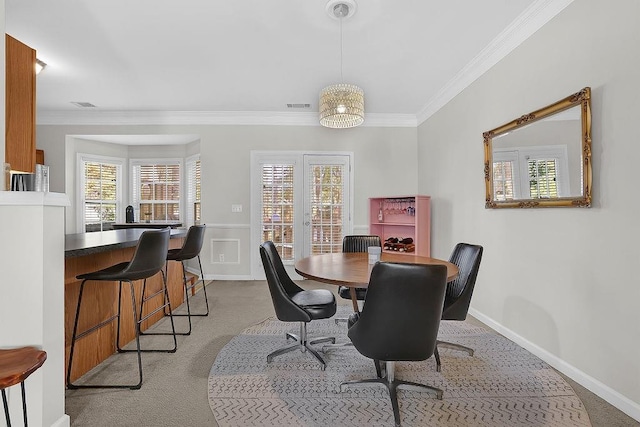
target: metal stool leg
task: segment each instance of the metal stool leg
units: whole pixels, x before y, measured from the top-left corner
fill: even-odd
[[[24,427],[28,427],[27,414],[26,399],[26,395],[24,381],[21,382],[21,387],[22,401],[23,411]]]
[[[183,276],[183,287],[185,294],[185,301],[187,309],[187,314],[178,314],[174,313],[170,314],[165,310],[164,312],[165,316],[169,316],[188,317],[188,330],[185,332],[174,332],[175,335],[183,335],[187,336],[191,334],[192,328],[191,316],[189,299],[187,285],[185,268],[183,263],[181,262],[182,266]],[[165,265],[165,274],[168,281],[168,260]]]
[[[209,312],[209,307],[207,295],[206,288],[207,283],[205,282],[203,270],[202,268],[200,256],[198,254],[197,258],[201,275],[200,276],[203,284],[202,287],[205,299],[206,308],[206,312],[203,316],[208,316]]]
[[[169,296],[167,284],[167,278],[161,270],[161,273],[163,273],[163,282],[165,297],[166,298],[169,311],[170,320],[171,324],[174,344],[174,349],[178,350],[177,349],[177,341],[174,322],[172,311],[172,309]]]
[[[117,315],[117,322],[116,343],[116,348],[118,352],[122,352],[123,350],[120,346],[120,327],[121,303],[122,285],[122,281],[120,281],[119,284],[118,304]]]
[[[1,390],[1,391],[6,421],[7,427],[11,427],[11,421],[10,421],[8,405],[5,388]]]
[[[71,388],[71,383],[70,376],[71,378],[72,367],[75,345],[76,341],[79,317],[80,310],[84,287],[87,280],[83,280],[80,286],[78,301],[77,305],[71,344],[70,349],[70,353],[68,365],[66,382],[68,387]]]
[[[130,285],[134,325],[136,325],[136,334],[135,334],[137,349],[131,351],[138,351],[139,383],[132,385],[108,385],[86,384],[78,385],[72,384],[70,380],[73,356],[76,340],[101,327],[117,319],[116,342],[116,351],[121,352],[128,351],[120,348],[120,330],[121,320],[120,322],[121,313],[122,281],[119,281],[118,300],[118,309],[117,314],[79,334],[77,333],[79,314],[85,282],[89,279],[85,279],[82,283],[80,289],[78,303],[74,325],[67,376],[67,386],[69,389],[88,388],[119,388],[140,389],[142,384],[142,366],[139,335],[139,325],[137,322],[137,314],[136,307],[134,286],[132,281],[126,280]]]
[[[160,270],[161,278],[161,289],[147,296],[146,293],[146,279],[144,279],[141,297],[140,311],[136,320],[136,331],[139,336],[150,335],[172,335],[174,344],[173,348],[167,349],[141,349],[140,352],[162,352],[173,353],[177,351],[177,342],[172,311],[166,281],[165,271]],[[172,332],[154,332],[142,331],[142,322],[148,319],[161,310],[162,310],[166,313],[167,307],[171,323]],[[143,316],[144,303],[162,294],[163,300],[163,305],[151,311]],[[131,352],[135,350],[120,350],[123,352]]]
[[[135,325],[135,335],[137,350],[137,355],[139,371],[139,383],[136,385],[129,388],[133,390],[136,389],[140,389],[142,384],[143,379],[142,366],[141,356],[140,341],[140,324],[137,320],[136,307],[135,294],[133,282],[129,281],[130,286],[132,305],[133,317],[133,321]]]

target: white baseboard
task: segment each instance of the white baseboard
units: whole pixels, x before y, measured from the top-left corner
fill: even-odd
[[[564,374],[634,419],[640,422],[640,405],[601,382],[544,349],[526,339],[500,324],[491,318],[483,314],[472,308],[470,308],[468,313],[496,331],[524,348]]]
[[[206,276],[206,280],[216,280],[237,281],[245,281],[254,280],[251,275],[204,275]]]
[[[64,415],[51,425],[51,427],[70,427],[70,417],[66,414],[64,414]]]

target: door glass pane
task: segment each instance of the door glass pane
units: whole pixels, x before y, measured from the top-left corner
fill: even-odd
[[[273,241],[278,250],[283,261],[294,261],[294,210],[293,190],[294,166],[290,164],[262,164],[262,171],[262,237],[263,241]]]
[[[111,224],[115,223],[116,219],[117,205],[117,180],[118,166],[97,162],[83,161],[84,173],[84,222],[85,232],[100,231],[111,229]]]
[[[513,187],[514,183],[513,174],[513,163],[510,161],[493,162],[493,178],[495,199],[501,201],[510,200],[514,200],[514,194]]]
[[[342,232],[343,220],[343,203],[344,165],[312,165],[308,171],[309,175],[310,191],[309,197],[310,203],[309,207],[311,228],[310,239],[310,251],[312,255],[318,254],[340,252],[343,237]]]
[[[528,165],[530,197],[533,198],[558,198],[557,177],[557,169],[555,159],[543,159],[541,160],[529,160]]]

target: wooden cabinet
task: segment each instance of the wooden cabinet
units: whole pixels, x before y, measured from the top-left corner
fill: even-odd
[[[9,163],[12,170],[26,172],[34,172],[36,160],[35,133],[35,73],[36,51],[28,46],[6,34],[6,65],[5,94],[6,104],[5,109],[6,113],[5,132],[5,162]]]
[[[410,244],[383,248],[383,250],[401,254],[406,254],[430,257],[430,196],[408,196],[378,197],[369,199],[369,233],[381,237],[384,246],[385,241],[390,238],[405,239],[409,238],[414,241]]]

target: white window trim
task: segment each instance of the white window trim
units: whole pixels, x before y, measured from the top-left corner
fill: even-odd
[[[183,193],[185,197],[186,202],[184,207],[185,211],[185,215],[183,217],[186,221],[182,221],[184,225],[188,227],[195,224],[193,219],[194,213],[191,207],[195,200],[191,200],[189,196],[190,194],[190,168],[192,164],[195,166],[196,162],[200,160],[200,154],[196,154],[188,157],[185,159],[184,178]],[[200,165],[202,175],[202,162]],[[202,176],[200,184],[202,189]],[[201,206],[202,210],[202,200],[200,200]]]
[[[77,153],[76,158],[76,180],[77,184],[76,193],[76,228],[79,233],[84,233],[86,225],[84,219],[84,205],[85,201],[84,194],[85,183],[84,162],[90,162],[113,164],[117,166],[116,205],[116,222],[121,222],[124,208],[123,193],[123,188],[125,184],[124,179],[124,166],[127,159],[91,154],[81,153]]]
[[[184,223],[185,214],[185,201],[184,203],[185,189],[184,162],[183,158],[137,158],[129,160],[129,200],[135,211],[137,213],[136,218],[139,220],[140,201],[134,200],[134,186],[136,182],[135,177],[134,167],[144,165],[172,165],[179,164],[180,173],[180,180],[181,178],[180,189],[181,193],[179,201],[180,222]]]
[[[521,191],[519,183],[520,183],[520,163],[518,157],[518,151],[510,150],[495,150],[492,161],[493,163],[500,162],[508,162],[512,164],[513,195],[514,199],[520,199]],[[495,187],[493,191],[495,195]]]

